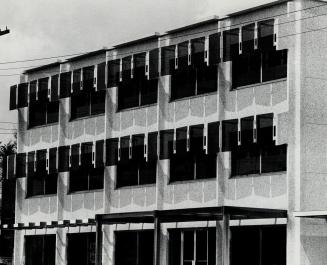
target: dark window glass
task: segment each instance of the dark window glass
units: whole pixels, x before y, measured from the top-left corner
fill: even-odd
[[[195,156],[195,167],[196,169],[195,174],[196,174],[195,178],[198,179],[216,178],[216,157],[218,157],[214,154],[209,155],[203,154],[200,153]]]
[[[81,89],[81,83],[82,85],[81,78],[81,69],[78,69],[73,71],[73,85],[72,83],[73,90],[73,94],[79,93]]]
[[[250,52],[235,56],[232,62],[232,84],[233,88],[235,88],[252,84],[258,83],[260,82],[261,60],[261,56],[260,52],[256,51],[252,51],[254,52]]]
[[[254,39],[255,23],[253,23],[242,27],[242,53],[248,53],[253,51],[254,49]]]
[[[108,72],[107,87],[112,87],[117,86],[118,83],[120,78],[120,59],[118,59],[114,60],[108,61],[108,66],[107,64],[108,69],[107,74]]]
[[[254,134],[254,117],[252,116],[248,117],[246,117],[241,119],[241,144],[244,145],[251,145],[254,141],[253,132]]]
[[[47,77],[38,80],[38,100],[41,101],[47,101],[48,99],[48,88],[49,78]]]
[[[16,156],[16,177],[19,178],[26,177],[26,153],[18,153]]]
[[[37,98],[36,95],[37,97],[37,80],[33,80],[35,81],[31,81],[29,85],[29,100],[30,104],[36,102]]]
[[[10,87],[10,104],[9,109],[12,110],[16,109],[17,108],[16,99],[17,89],[17,85],[14,85]]]
[[[183,246],[183,254],[184,264],[192,264],[192,260],[193,261],[195,256],[194,249],[194,242],[195,244],[194,235],[195,237],[193,229],[188,231],[184,231]],[[185,263],[185,261],[187,262],[187,261],[191,263]]]
[[[150,50],[149,53],[149,78],[152,79],[157,79],[159,75],[159,50],[157,47],[156,49]]]
[[[274,80],[287,77],[287,50],[283,50],[275,51],[274,50],[263,53],[262,72],[262,82]]]
[[[179,154],[185,154],[187,151],[187,127],[176,128],[176,153]]]
[[[19,108],[23,107],[27,107],[28,103],[28,83],[21,83],[19,84],[18,85],[18,98],[17,107]]]
[[[66,72],[64,73],[60,73],[60,77],[59,75],[60,81],[60,98],[62,98],[69,97],[69,96],[71,92],[71,72]]]
[[[139,180],[138,184],[141,185],[148,184],[152,184],[156,183],[156,173],[157,161],[151,161],[145,162],[147,161],[140,161],[138,167]]]
[[[15,207],[16,183],[16,179],[12,178],[14,179],[3,179],[2,184],[2,196],[1,217],[1,223],[4,224],[14,224],[15,222]],[[6,250],[6,251],[10,250],[10,252],[13,252],[14,248],[10,249],[8,245],[2,244],[1,247],[5,249],[0,250],[2,251]],[[13,238],[9,240],[11,245],[13,245]],[[0,233],[5,233],[5,229]]]
[[[212,65],[210,66],[205,66],[197,68],[197,94],[203,94],[217,91],[217,86],[218,74],[217,65]]]
[[[163,130],[161,131],[160,132],[160,159],[166,159],[170,158],[173,153],[173,144],[174,134],[174,130]]]
[[[110,139],[106,139],[106,166],[112,166],[117,164],[118,158],[118,138],[112,138]]]
[[[48,102],[46,105],[47,110],[46,113],[47,124],[56,123],[59,121],[59,101],[54,101],[56,102]]]
[[[145,105],[157,103],[158,85],[158,79],[149,79],[151,80],[146,80],[140,88],[141,97],[140,101],[141,99],[140,105]]]
[[[104,89],[103,91],[91,92],[91,115],[105,114],[105,102],[106,92]]]
[[[239,54],[239,28],[234,28],[236,29],[233,29],[226,31],[223,32],[223,61],[230,61],[236,56]]]
[[[95,265],[95,246],[96,234],[91,232],[92,233],[84,233],[68,234],[67,236],[68,242],[67,255],[68,265],[76,265],[74,264],[83,265]]]
[[[29,106],[29,127],[33,127],[43,125],[47,124],[46,123],[46,118],[47,114],[46,109],[46,102],[37,101]]]
[[[57,101],[59,97],[58,94],[58,83],[59,75],[57,74],[58,75],[51,76],[51,92],[50,99],[53,103],[53,101]]]
[[[257,115],[256,119],[257,125],[257,143],[261,146],[269,145],[273,144],[273,113],[267,113],[269,114],[265,114]]]
[[[87,169],[83,167],[79,167],[70,171],[69,186],[69,191],[72,192],[90,190],[99,189],[103,189],[104,177],[104,168],[89,168]]]
[[[271,146],[267,146],[263,147],[262,151],[261,164],[261,169],[262,173],[271,172],[273,172],[286,171],[287,167],[287,145],[282,145],[278,146],[272,145]]]
[[[59,146],[58,153],[59,156],[58,161],[58,168],[59,172],[62,172],[69,171],[69,154],[70,146]]]
[[[270,50],[274,49],[274,45],[273,47],[274,41],[274,19],[270,19],[268,20],[259,22],[258,25],[258,38],[259,38],[258,42],[258,46],[260,50]]]
[[[118,106],[119,110],[129,108],[135,107],[139,106],[139,94],[137,82],[140,82],[139,78],[137,77],[136,77],[132,79],[123,79],[123,81],[118,83]],[[143,74],[143,80],[145,80],[145,76]]]
[[[176,154],[172,155],[170,159],[170,182],[178,181],[193,180],[195,175],[194,168],[194,159],[192,155],[190,153],[180,154]]]
[[[124,81],[126,80],[130,80],[131,78],[131,62],[132,56],[128,56],[123,58],[122,59],[122,80]]]
[[[132,135],[132,159],[137,161],[141,161],[144,160],[144,141],[145,135],[143,134],[139,134],[137,135]]]
[[[175,45],[171,45],[171,46],[162,47],[161,50],[161,75],[170,75],[175,68]]]
[[[191,61],[192,65],[197,66],[202,66],[204,65],[205,53],[205,38],[203,37],[199,37],[201,38],[193,39],[191,41]]]
[[[222,150],[223,152],[232,150],[232,148],[236,147],[238,143],[238,120],[236,119],[232,119],[234,120],[226,120],[222,121]]]
[[[120,160],[117,165],[117,171],[116,186],[117,188],[127,186],[131,186],[138,185],[138,166],[135,160]]]
[[[203,123],[199,125],[196,125],[190,126],[190,152],[194,154],[196,154],[203,153],[204,151],[203,147],[204,145],[203,139],[204,135],[203,133],[204,127]]]
[[[75,169],[79,168],[80,160],[80,144],[75,144],[71,146],[71,155],[70,159],[71,163],[71,169],[75,170]]]
[[[177,229],[170,229],[169,232],[168,237],[169,235],[169,265],[180,265],[181,255],[181,230]]]
[[[128,161],[130,157],[130,136],[125,136],[120,138],[120,147],[119,151],[120,157],[120,161]]]
[[[209,35],[209,65],[215,65],[219,63],[220,61],[220,33],[217,33]]]
[[[93,146],[93,142],[83,142],[81,145],[81,166],[87,169],[91,167],[93,167],[92,160],[93,152],[92,154]]]
[[[260,150],[259,150],[257,145],[253,144],[252,145],[244,146],[240,146],[236,148],[232,151],[232,176],[241,175],[256,174],[260,173]]]
[[[208,154],[215,154],[219,152],[219,122],[211,122],[213,123],[208,123],[208,142],[207,144]]]
[[[104,140],[98,140],[97,142],[96,140],[95,153],[95,166],[96,168],[100,168],[104,166]]]
[[[28,176],[33,176],[35,173],[35,151],[32,151],[28,153]]]
[[[93,90],[94,80],[94,66],[91,66],[83,68],[83,90],[85,90],[89,91]]]
[[[58,149],[56,148],[50,148],[49,151],[49,172],[50,174],[55,173],[59,172],[58,171],[57,164],[57,155]]]
[[[71,119],[74,119],[89,116],[90,114],[90,93],[80,93],[71,97]]]
[[[158,132],[152,132],[148,134],[147,158],[148,161],[154,161],[158,159],[157,150]]]
[[[171,100],[175,100],[178,99],[195,95],[196,81],[196,69],[193,67],[187,67],[180,69],[174,71],[171,77]]]
[[[25,236],[25,265],[56,265],[56,235],[34,235],[32,236]]]
[[[106,63],[104,62],[97,65],[97,91],[106,89],[105,70],[106,72]]]
[[[179,70],[183,70],[187,68],[188,66],[188,48],[189,42],[187,41],[180,43],[177,45],[178,55],[178,64],[177,62],[178,68]]]
[[[140,231],[115,231],[115,264],[118,265],[152,265],[153,263],[153,243],[154,239],[153,230],[144,230]],[[125,246],[128,245],[128,248]]]
[[[7,156],[8,169],[7,167],[8,172],[7,175],[8,179],[14,179],[15,177],[15,165],[16,155],[15,154],[11,155]]]

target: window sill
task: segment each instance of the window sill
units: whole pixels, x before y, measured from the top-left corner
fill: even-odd
[[[104,188],[100,189],[96,189],[88,190],[75,191],[71,191],[67,192],[67,195],[75,195],[89,193],[99,192],[103,192],[104,190]]]
[[[252,84],[243,86],[240,86],[235,88],[231,88],[230,91],[235,91],[248,88],[253,87],[255,87],[268,84],[276,83],[284,81],[288,80],[287,79],[287,77],[283,78],[277,79],[269,81],[268,81],[257,83]]]
[[[59,125],[59,122],[53,122],[55,123],[50,123],[42,125],[32,126],[33,127],[29,126],[28,126],[27,130],[30,130],[43,128],[55,125]]]
[[[115,187],[114,189],[115,191],[122,190],[138,189],[151,187],[155,187],[156,185],[156,183],[153,183],[151,184],[134,185],[128,186],[119,187]]]
[[[235,179],[247,177],[253,177],[270,176],[286,174],[287,171],[273,171],[275,172],[260,173],[254,174],[240,175],[236,175],[230,176],[230,179]]]
[[[155,106],[159,103],[150,103],[152,104],[148,104],[134,107],[119,109],[116,110],[116,113],[122,112],[135,110],[149,107]]]
[[[36,195],[26,195],[25,199],[30,199],[45,198],[53,197],[57,196],[57,193],[54,193],[52,194]]]
[[[206,182],[212,180],[217,180],[217,178],[202,178],[200,179],[186,180],[182,180],[170,181],[169,180],[168,185],[173,185],[178,184],[176,185],[183,184],[193,183]]]
[[[106,113],[102,113],[100,114],[88,115],[88,116],[76,118],[70,118],[69,121],[70,122],[78,121],[92,118],[96,118],[102,116],[106,115],[104,114]]]
[[[201,97],[213,95],[217,94],[218,91],[213,91],[215,92],[211,92],[195,95],[186,97],[175,99],[173,99],[169,98],[169,102],[167,103],[172,103],[185,100],[188,100]]]

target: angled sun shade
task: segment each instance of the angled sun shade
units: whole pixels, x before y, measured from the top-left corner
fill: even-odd
[[[37,80],[33,80],[35,81],[31,81],[29,85],[29,103],[33,103],[36,102],[37,96]]]
[[[47,101],[48,99],[48,88],[49,78],[47,77],[38,80],[38,100],[41,101]]]
[[[132,159],[135,160],[140,161],[144,160],[144,141],[145,135],[143,134],[138,134],[136,135],[132,135]]]
[[[238,143],[238,120],[236,119],[232,119],[234,120],[226,120],[222,121],[222,150],[223,152],[227,151],[231,151],[233,148],[237,147]]]
[[[149,78],[152,79],[158,78],[159,74],[159,48],[155,48],[157,49],[150,50],[149,53]]]
[[[251,52],[254,50],[255,42],[254,40],[255,36],[255,23],[253,23],[242,27],[242,45],[241,50],[242,48],[242,53],[246,53]]]
[[[107,69],[108,68],[107,72],[108,74],[107,85],[108,89],[110,87],[118,86],[117,85],[120,79],[120,59],[118,59],[114,60],[108,61]]]
[[[66,72],[64,73],[60,73],[60,98],[65,98],[70,96],[71,90],[71,72]]]
[[[192,39],[191,42],[191,61],[192,65],[197,66],[203,66],[205,61],[205,37],[199,37],[201,38]]]
[[[79,144],[75,144],[71,146],[71,169],[75,170],[79,168],[80,160],[80,144],[78,143]]]
[[[82,81],[83,90],[85,90],[89,91],[93,90],[94,82],[94,66],[83,67],[83,83]]]
[[[10,87],[10,95],[9,110],[13,110],[17,108],[17,85],[14,85]]]
[[[98,168],[102,168],[104,165],[104,140],[98,140],[97,142],[96,140],[95,153],[95,167]]]
[[[93,146],[93,142],[85,142],[81,144],[81,166],[84,168],[90,168],[94,165],[92,165],[92,160],[93,152],[92,154]]]
[[[56,75],[51,76],[51,82],[50,97],[50,101],[53,102],[58,100],[59,96],[58,91],[59,93],[58,88],[59,76],[58,74]]]
[[[215,65],[219,63],[220,61],[220,33],[215,33],[210,35],[209,36],[209,65]]]
[[[190,129],[190,152],[194,154],[200,154],[202,153],[204,149],[203,148],[204,144],[203,140],[204,134],[204,125],[202,124],[198,124],[200,125],[194,125],[190,126],[189,131]]]
[[[234,28],[236,29],[228,30],[223,32],[223,61],[230,61],[236,56],[239,54],[239,28]]]
[[[58,172],[57,163],[57,150],[59,150],[55,147],[56,148],[50,148],[49,151],[49,173],[51,174],[56,173]]]
[[[274,19],[270,19],[264,21],[258,22],[258,46],[260,50],[270,50],[274,49]]]
[[[171,46],[162,47],[161,50],[161,75],[168,75],[172,74],[172,73],[175,68],[175,50],[176,46],[175,45],[171,45]]]
[[[176,131],[176,153],[179,154],[183,154],[187,152],[187,127],[185,126],[186,127],[177,128]]]
[[[164,130],[160,131],[160,159],[168,159],[172,156],[173,152],[173,146],[174,134],[174,130],[172,129],[168,129],[170,130]]]
[[[147,152],[147,160],[150,161],[154,161],[158,159],[157,150],[158,132],[152,132],[148,134]]]
[[[18,178],[22,178],[26,177],[26,153],[18,153],[16,157],[16,177]]]
[[[69,156],[70,146],[60,146],[58,149],[58,171],[61,172],[69,171],[69,161],[70,157]]]
[[[12,155],[7,156],[7,177],[8,179],[12,179],[15,178],[16,174],[15,170],[16,164],[16,154],[12,154]]]
[[[249,145],[253,143],[254,141],[254,116],[250,116],[241,119],[241,145]]]
[[[18,84],[18,101],[17,106],[18,108],[27,107],[28,103],[28,83],[22,83]]]
[[[73,94],[79,93],[81,89],[81,69],[77,69],[73,71],[73,81],[72,88]]]
[[[267,145],[271,145],[273,142],[273,113],[267,113],[269,114],[265,114],[257,115],[256,119],[257,125],[257,143],[262,146]]]
[[[117,165],[118,157],[118,145],[119,139],[117,138],[109,138],[111,139],[106,139],[106,165],[109,166]]]
[[[187,41],[180,43],[177,45],[178,55],[178,63],[177,61],[178,69],[181,70],[182,70],[188,67],[188,58],[189,42]]]
[[[97,79],[96,83],[97,85],[97,91],[106,89],[106,71],[106,63],[104,62],[97,65]]]
[[[219,122],[210,122],[212,123],[208,123],[208,129],[207,127],[208,133],[208,137],[207,142],[208,140],[207,146],[208,154],[215,154],[219,152]]]

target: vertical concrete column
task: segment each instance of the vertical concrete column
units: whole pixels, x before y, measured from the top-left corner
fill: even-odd
[[[97,215],[96,218],[96,260],[95,264],[97,265],[101,265],[102,263],[102,235],[102,221]]]
[[[229,224],[230,218],[228,214],[224,214],[222,220],[217,220],[216,223],[216,264],[219,265],[229,265],[230,263],[230,229]]]
[[[155,215],[154,220],[154,246],[153,244],[154,250],[153,261],[153,265],[160,265],[160,244],[161,226],[160,221],[158,217],[158,216]]]
[[[65,228],[58,228],[56,232],[56,257],[55,255],[56,260],[56,264],[60,265],[64,265],[67,264],[67,237]]]

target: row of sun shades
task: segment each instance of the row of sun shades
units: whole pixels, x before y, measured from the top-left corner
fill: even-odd
[[[269,113],[255,116],[251,116],[240,119],[224,120],[221,122],[222,130],[222,136],[221,147],[219,144],[219,132],[220,122],[213,122],[206,125],[202,124],[182,127],[175,129],[162,130],[158,132],[149,132],[147,135],[143,134],[139,134],[117,138],[80,143],[69,146],[63,146],[11,155],[6,158],[4,165],[7,165],[7,178],[22,177],[31,176],[35,174],[49,174],[83,168],[111,166],[126,162],[130,159],[142,161],[153,161],[158,159],[158,137],[159,139],[159,159],[169,159],[175,154],[182,154],[188,152],[196,154],[202,153],[214,154],[220,151],[230,151],[240,145],[248,145],[256,143],[261,145],[272,144],[274,137],[273,114]]]
[[[107,88],[116,86],[121,82],[132,79],[136,75],[143,75],[148,79],[156,79],[160,75],[170,75],[175,73],[176,69],[180,70],[192,66],[197,67],[207,65],[214,65],[220,63],[220,42],[221,32],[210,34],[208,38],[202,37],[183,42],[176,45],[172,45],[161,48],[161,69],[159,74],[159,48],[153,49],[149,51],[127,56],[120,59],[111,60],[94,65],[75,70],[54,75],[50,78],[46,77],[31,81],[28,83],[21,83],[10,87],[10,110],[27,106],[32,102],[45,100],[56,101],[60,98],[64,98],[80,92],[84,90],[102,90]],[[243,53],[251,52],[256,49],[263,50],[268,50],[275,49],[276,41],[276,34],[274,30],[275,19],[268,20],[250,24],[239,28],[223,31],[223,61],[230,61],[236,56]]]

